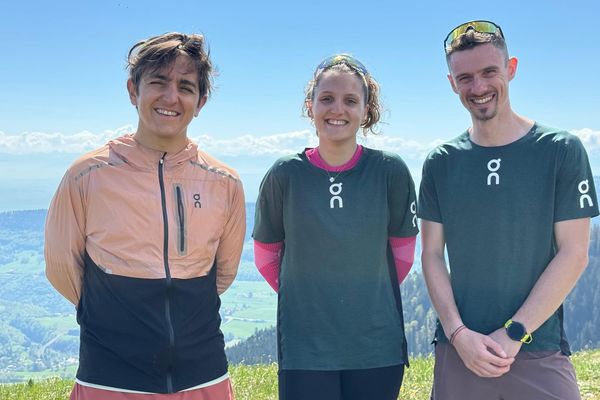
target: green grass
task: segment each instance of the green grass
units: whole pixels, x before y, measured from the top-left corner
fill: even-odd
[[[277,400],[277,368],[276,364],[257,366],[233,366],[229,369],[237,400]],[[0,400],[67,400],[74,381],[54,378],[41,381],[31,381],[27,383],[20,384],[0,385]],[[600,400],[600,350],[576,353],[572,358],[576,371],[583,400]],[[411,368],[407,369],[399,398],[415,400],[429,400],[433,365],[433,359],[429,357],[411,360]]]

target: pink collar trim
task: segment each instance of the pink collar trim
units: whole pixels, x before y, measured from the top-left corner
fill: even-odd
[[[363,152],[363,147],[358,144],[354,154],[350,160],[344,164],[339,166],[332,166],[326,163],[319,154],[318,147],[306,149],[305,153],[309,162],[317,167],[325,170],[331,172],[339,172],[348,170],[352,168],[357,164],[361,157]]]

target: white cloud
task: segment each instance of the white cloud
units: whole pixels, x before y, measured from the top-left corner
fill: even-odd
[[[0,131],[0,153],[11,154],[31,154],[40,153],[44,154],[53,153],[69,153],[80,154],[102,146],[109,140],[122,135],[133,130],[132,126],[126,126],[113,130],[108,130],[102,133],[97,134],[87,131],[69,135],[60,133],[26,132],[16,135],[8,135]]]
[[[266,156],[276,157],[296,152],[305,147],[314,147],[317,143],[317,138],[314,132],[310,130],[292,132],[261,136],[245,135],[227,139],[218,138],[205,134],[191,137],[206,151],[217,156],[247,157]],[[87,131],[69,135],[61,133],[27,132],[16,135],[10,135],[0,132],[0,153],[8,154],[65,153],[80,154],[101,146],[111,139],[132,131],[133,126],[125,126],[114,130],[108,130],[101,133],[94,133]],[[386,135],[372,136],[366,138],[360,137],[359,142],[367,146],[399,153],[405,158],[416,160],[422,160],[426,154],[444,140],[421,141]],[[570,130],[581,139],[590,154],[600,155],[600,131],[595,131],[589,128]]]
[[[280,156],[296,152],[305,147],[313,147],[317,145],[317,139],[314,133],[308,130],[278,134],[262,136],[245,135],[229,139],[220,139],[207,135],[202,135],[192,138],[206,151],[217,156],[261,156],[265,155],[276,156]]]
[[[569,131],[579,137],[589,153],[593,153],[596,154],[600,153],[600,131],[595,131],[589,128],[578,129]]]

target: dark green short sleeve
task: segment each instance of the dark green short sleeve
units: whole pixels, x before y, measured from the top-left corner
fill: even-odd
[[[424,163],[422,171],[422,177],[419,190],[418,213],[419,218],[435,222],[442,223],[442,220],[433,172],[435,161],[431,155],[430,155]]]
[[[260,186],[258,198],[256,203],[254,227],[252,236],[256,240],[265,243],[273,243],[283,241],[285,237],[283,225],[283,200],[284,190],[282,182],[281,166],[279,162],[276,162],[267,173],[263,179]]]
[[[388,205],[390,212],[390,217],[388,229],[389,236],[398,237],[408,237],[418,235],[418,228],[416,212],[416,193],[413,180],[409,170],[404,162],[398,157],[390,161],[388,196]]]
[[[557,174],[556,191],[555,214],[554,218],[555,222],[572,219],[591,217],[598,215],[598,208],[597,199],[593,177],[587,154],[579,138],[573,135],[569,135],[564,138],[565,144],[562,148],[562,161],[559,165],[559,169]]]

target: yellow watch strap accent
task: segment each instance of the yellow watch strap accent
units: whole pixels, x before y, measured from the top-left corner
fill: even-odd
[[[533,339],[531,334],[527,333],[526,333],[522,339],[520,341],[526,344],[527,344],[531,343]]]
[[[530,333],[526,332],[524,336],[520,339],[521,342],[527,344],[531,343],[533,339],[532,335]],[[512,319],[510,319],[504,324],[504,328],[507,329],[513,324],[513,323]]]

